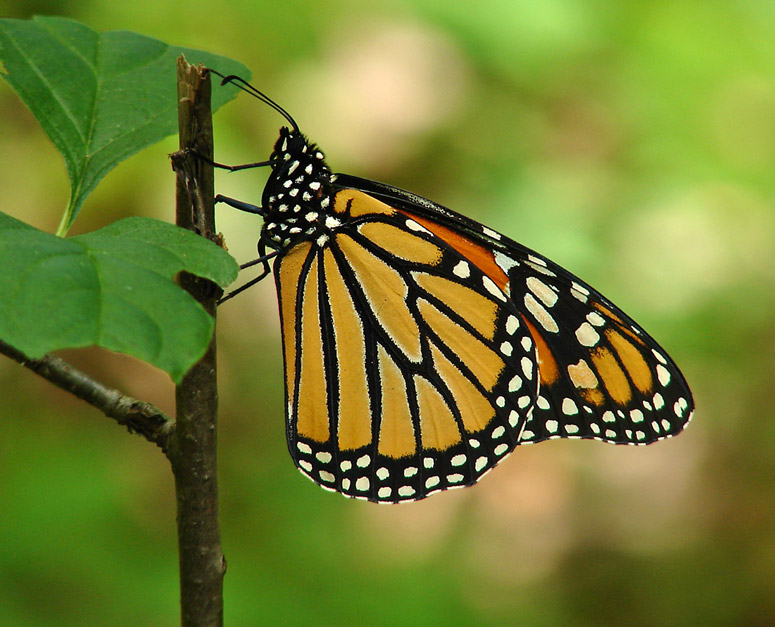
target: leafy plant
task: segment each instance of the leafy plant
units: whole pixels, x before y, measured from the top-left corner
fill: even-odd
[[[205,353],[213,328],[212,317],[172,280],[182,270],[226,286],[236,277],[237,267],[233,259],[213,243],[159,221],[137,219],[118,223],[90,234],[67,239],[57,238],[0,214],[0,263],[4,269],[0,282],[0,337],[34,359],[56,349],[96,345],[137,356],[167,371],[176,382]],[[220,68],[226,72],[248,75],[247,68],[229,59],[200,51],[172,46],[151,38],[125,31],[97,33],[82,24],[65,18],[39,17],[30,20],[0,19],[0,57],[5,67],[4,78],[19,94],[63,156],[71,184],[71,194],[57,233],[63,236],[74,221],[87,196],[111,169],[129,156],[177,131],[175,60],[182,53],[192,62]],[[235,90],[218,89],[212,106],[218,107],[234,96]]]
[[[83,235],[65,237],[89,193],[108,172],[122,160],[181,128],[181,146],[212,152],[210,93],[206,73],[183,61],[183,55],[193,62],[248,77],[247,69],[234,61],[196,50],[180,48],[130,32],[97,33],[82,24],[62,18],[39,17],[29,21],[0,19],[0,55],[6,80],[29,107],[64,158],[72,190],[56,235],[45,233],[0,211],[0,351],[94,406],[160,447],[169,459],[175,477],[181,577],[181,607],[184,626],[222,623],[222,580],[225,569],[219,539],[215,443],[215,355],[212,340],[217,292],[196,276],[224,287],[237,277],[237,264],[220,246],[193,231],[215,238],[212,205],[212,166],[182,150],[172,162],[178,176],[176,219],[190,230],[149,218],[128,218]],[[151,405],[128,397],[49,354],[53,350],[94,345],[136,356],[166,371],[177,384],[177,420],[172,420]],[[212,103],[217,107],[235,95],[234,89],[218,89]]]

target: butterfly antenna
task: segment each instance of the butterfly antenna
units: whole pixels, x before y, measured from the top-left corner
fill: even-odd
[[[232,83],[236,84],[236,86],[265,103],[282,115],[292,126],[297,133],[300,133],[300,129],[295,121],[292,117],[286,110],[252,85],[237,75],[230,75],[226,76],[215,70],[208,68],[209,72],[213,73],[221,78],[221,85]]]

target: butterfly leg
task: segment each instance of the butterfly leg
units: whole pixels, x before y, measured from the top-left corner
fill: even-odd
[[[231,172],[267,166],[272,165],[273,161],[269,160],[233,166],[220,163],[215,161],[193,149],[187,147],[186,152],[216,168],[227,170]]]
[[[214,203],[224,203],[236,209],[250,213],[257,214],[262,216],[266,215],[266,210],[258,206],[228,197],[219,194],[214,198]]]
[[[279,251],[275,250],[267,254],[265,246],[259,241],[259,258],[246,263],[240,266],[241,270],[258,264],[262,264],[262,270],[260,275],[226,295],[218,301],[219,305],[228,300],[264,279],[271,271],[268,261],[276,256]]]

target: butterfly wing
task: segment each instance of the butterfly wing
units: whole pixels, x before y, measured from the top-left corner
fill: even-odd
[[[569,272],[546,258],[473,220],[406,191],[379,183],[346,175],[338,175],[337,184],[357,188],[395,207],[451,245],[500,286],[516,310],[536,346],[540,379],[539,395],[531,417],[521,435],[521,443],[533,443],[552,438],[588,438],[619,444],[646,444],[677,434],[690,422],[694,406],[690,390],[678,367],[667,354],[641,327],[601,294]]]
[[[439,490],[473,484],[517,445],[538,398],[538,354],[532,334],[512,301],[476,260],[489,253],[471,240],[465,254],[405,212],[357,189],[340,187],[335,195],[328,221],[334,228],[327,242],[303,241],[282,252],[274,266],[280,306],[285,366],[288,446],[298,468],[322,487],[378,502],[417,500]]]

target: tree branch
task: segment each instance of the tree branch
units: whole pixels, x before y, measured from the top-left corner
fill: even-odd
[[[217,458],[217,394],[215,336],[207,353],[185,376],[176,390],[177,427],[168,452],[175,479],[177,507],[182,626],[220,626],[223,622],[223,578],[226,566],[220,543],[218,512]],[[214,180],[213,169],[206,159],[212,160],[213,150],[209,76],[203,68],[189,65],[182,56],[178,60],[178,102],[180,151],[171,157],[177,177],[176,198],[176,221],[179,225],[221,244],[215,232],[213,201],[214,195]],[[179,278],[180,284],[214,316],[221,290],[211,282],[183,272]]]
[[[0,352],[41,376],[62,389],[71,393],[101,410],[107,416],[128,428],[130,432],[136,432],[165,451],[175,429],[175,422],[151,404],[125,395],[121,392],[102,383],[59,358],[47,355],[40,359],[31,359],[19,350],[0,340]]]

